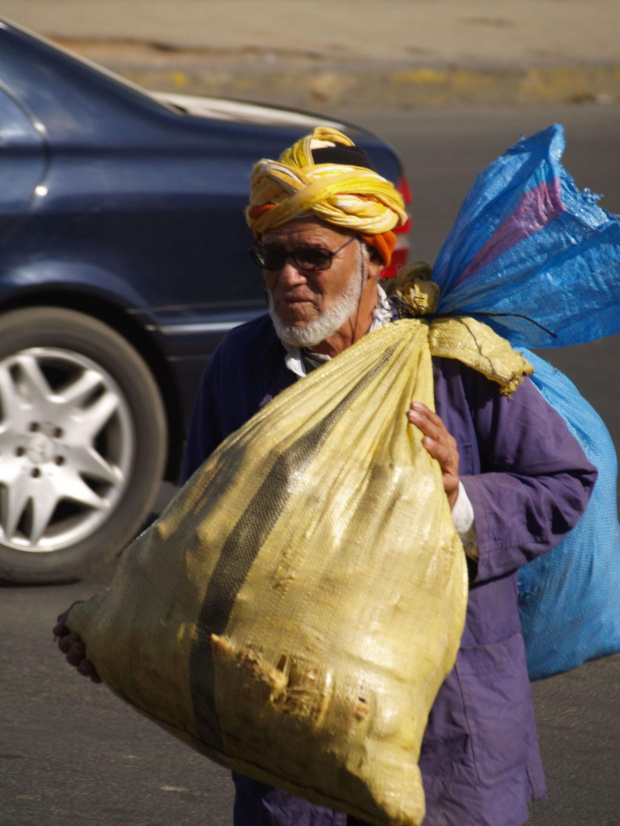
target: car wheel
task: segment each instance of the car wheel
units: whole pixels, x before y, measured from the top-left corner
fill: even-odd
[[[149,515],[162,478],[167,452],[167,425],[160,392],[147,365],[133,347],[109,326],[84,314],[66,309],[37,307],[12,311],[0,316],[0,580],[23,583],[51,583],[80,578],[95,565],[114,556],[132,539]]]

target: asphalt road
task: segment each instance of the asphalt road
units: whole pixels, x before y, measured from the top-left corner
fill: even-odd
[[[0,590],[1,663],[0,680],[0,823],[4,826],[114,826],[231,826],[232,789],[226,772],[199,756],[144,719],[103,688],[80,678],[63,662],[52,641],[51,628],[58,613],[74,601],[104,587],[114,571],[110,567],[82,584],[50,587],[5,587]],[[564,160],[579,184],[606,194],[605,208],[620,213],[620,182],[617,147],[620,107],[574,107],[559,110],[537,109],[392,113],[354,113],[350,117],[387,137],[402,155],[414,193],[413,255],[433,260],[474,174],[520,136],[558,121],[565,123],[569,147]],[[536,807],[531,822],[537,826],[616,826],[620,821],[620,793],[617,777],[617,744],[620,740],[618,689],[620,682],[620,655],[586,665],[571,673],[535,684],[533,690],[551,801]],[[620,419],[617,401],[620,375],[619,340],[615,339],[551,354],[551,359],[566,371],[598,409],[620,447]]]

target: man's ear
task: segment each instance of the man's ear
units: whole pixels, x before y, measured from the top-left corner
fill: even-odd
[[[368,270],[367,277],[368,279],[378,277],[380,273],[384,268],[384,263],[379,253],[375,248],[365,244],[364,246],[368,252]]]

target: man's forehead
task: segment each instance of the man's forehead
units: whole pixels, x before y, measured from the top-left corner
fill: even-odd
[[[343,242],[352,236],[351,231],[341,230],[315,218],[304,218],[293,220],[263,233],[261,240],[263,244],[281,244],[289,240],[293,240],[297,243],[316,243]]]

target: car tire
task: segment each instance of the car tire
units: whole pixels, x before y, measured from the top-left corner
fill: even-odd
[[[61,308],[31,307],[0,314],[0,580],[16,583],[52,583],[80,579],[94,567],[118,554],[144,525],[157,495],[167,456],[167,420],[159,389],[147,364],[130,343],[107,325],[83,313]]]

